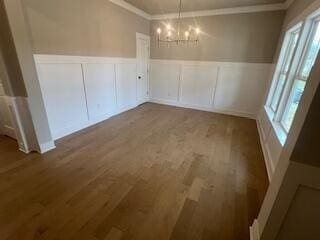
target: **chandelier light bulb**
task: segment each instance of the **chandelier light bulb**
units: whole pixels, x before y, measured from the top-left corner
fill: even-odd
[[[168,21],[164,23],[163,27],[161,26],[157,27],[156,32],[156,38],[158,45],[158,47],[161,47],[162,43],[166,43],[167,48],[168,47],[172,44],[188,46],[192,46],[197,45],[200,41],[199,35],[201,34],[201,31],[199,27],[194,25],[189,25],[185,26],[182,22],[181,11],[182,13],[182,1],[184,0],[178,0],[179,3],[178,16],[176,23],[172,22],[169,19]]]

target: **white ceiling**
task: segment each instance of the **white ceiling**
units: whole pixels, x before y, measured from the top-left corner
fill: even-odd
[[[206,10],[213,10],[227,8],[241,7],[256,6],[270,4],[284,3],[286,0],[182,0],[182,12],[186,12]],[[127,2],[149,14],[153,15],[160,14],[176,13],[178,10],[179,0],[124,0]]]

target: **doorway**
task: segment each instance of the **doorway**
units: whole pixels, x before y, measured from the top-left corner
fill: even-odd
[[[150,37],[146,35],[138,33],[136,35],[137,63],[137,98],[138,104],[142,104],[148,101],[149,101],[149,79],[150,57]]]
[[[12,118],[10,114],[10,108],[8,103],[7,98],[5,95],[4,89],[0,78],[0,135],[5,135],[10,137],[14,139],[16,139],[16,135],[14,126]]]

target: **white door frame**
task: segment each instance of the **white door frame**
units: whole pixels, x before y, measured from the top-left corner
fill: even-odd
[[[140,33],[136,32],[136,51],[137,67],[138,65],[138,55],[139,57],[138,50],[138,39],[142,39],[147,41],[149,46],[148,48],[149,48],[148,54],[149,54],[148,58],[147,75],[148,94],[148,99],[146,100],[150,100],[150,36]],[[138,95],[138,72],[137,73],[137,97]],[[137,101],[138,105],[143,103],[143,101],[141,102],[138,98]],[[136,69],[138,70],[138,68]]]

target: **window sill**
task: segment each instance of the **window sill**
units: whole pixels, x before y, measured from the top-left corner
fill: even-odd
[[[274,121],[274,112],[267,106],[265,106],[265,110],[270,122],[275,133],[281,145],[284,146],[285,143],[287,138],[287,134],[282,127],[280,123]]]

